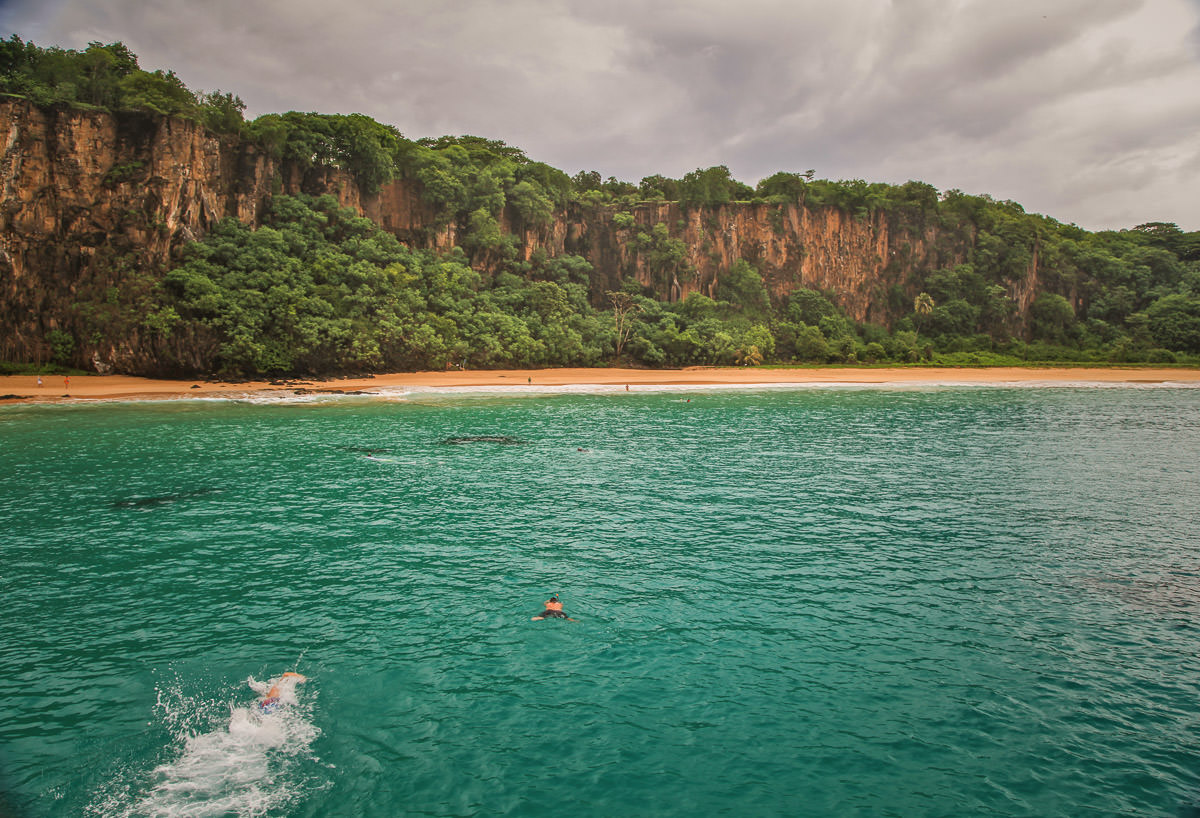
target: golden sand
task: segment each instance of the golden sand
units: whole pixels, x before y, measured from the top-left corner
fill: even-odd
[[[686,385],[841,384],[936,384],[1125,383],[1129,384],[1200,383],[1200,369],[1166,368],[1034,368],[1012,367],[965,368],[924,367],[842,368],[729,368],[693,367],[681,369],[564,368],[529,370],[493,370],[397,373],[364,378],[342,378],[327,380],[289,380],[284,383],[163,380],[114,375],[71,376],[68,385],[62,376],[45,375],[40,388],[34,375],[0,376],[0,400],[7,402],[62,402],[80,399],[105,400],[145,400],[219,396],[231,398],[306,390],[313,392],[367,392],[408,387],[454,387],[600,385],[628,387]]]

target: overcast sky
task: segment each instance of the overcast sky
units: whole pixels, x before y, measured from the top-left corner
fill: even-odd
[[[749,185],[778,170],[816,170],[818,177],[901,183],[909,179],[1020,202],[1026,209],[1095,230],[1172,220],[1188,231],[1200,229],[1200,0],[605,0],[28,0],[0,0],[0,30],[46,46],[84,48],[89,41],[125,41],[146,69],[171,68],[193,89],[233,91],[246,101],[249,115],[290,110],[367,114],[413,137],[468,133],[502,140],[569,173],[589,168],[633,182],[655,173],[676,177],[696,168],[722,164]]]

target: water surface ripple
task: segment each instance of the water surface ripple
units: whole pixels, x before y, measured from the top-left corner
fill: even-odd
[[[0,593],[5,604],[0,670],[0,815],[609,816],[1200,815],[1200,630],[1200,420],[1194,390],[942,388],[435,398],[292,405],[178,403],[0,410]],[[311,680],[279,722],[256,716],[247,677],[271,677],[297,664]],[[529,622],[554,591],[578,622]]]

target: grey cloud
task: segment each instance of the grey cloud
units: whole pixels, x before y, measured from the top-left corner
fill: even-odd
[[[311,0],[253,2],[20,0],[3,8],[8,27],[41,43],[80,47],[90,40],[125,40],[148,68],[173,67],[191,86],[240,93],[254,114],[287,109],[366,113],[416,136],[466,132],[503,139],[568,172],[591,168],[634,181],[654,172],[677,176],[697,167],[724,163],[748,183],[776,171],[815,168],[823,176],[897,182],[912,178],[1021,201],[1028,208],[1093,228],[1126,226],[1154,218],[1200,228],[1189,193],[1200,181],[1194,136],[1200,106],[1186,89],[1200,85],[1200,8],[1191,0],[1009,0],[905,0],[788,1],[642,0],[518,0],[512,3],[358,0],[331,7]]]

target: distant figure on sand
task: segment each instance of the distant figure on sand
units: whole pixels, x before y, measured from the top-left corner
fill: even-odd
[[[70,380],[69,376],[64,376],[64,389],[68,391],[69,391],[69,388]]]
[[[571,621],[576,621],[565,614],[563,610],[563,605],[556,594],[545,602],[545,610],[539,615],[531,618],[531,621],[538,621],[549,618],[562,618]]]
[[[296,703],[295,687],[299,684],[307,681],[306,677],[296,672],[286,672],[278,678],[267,682],[257,682],[251,677],[248,681],[249,686],[263,697],[258,704],[261,711],[265,713],[271,713],[283,705]]]

